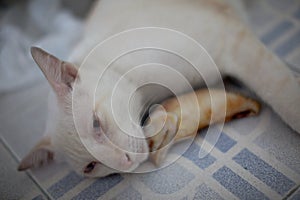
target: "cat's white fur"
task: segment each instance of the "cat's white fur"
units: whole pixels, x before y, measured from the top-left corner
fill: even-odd
[[[84,58],[94,46],[107,38],[124,30],[143,27],[161,27],[179,31],[191,37],[201,44],[212,57],[223,75],[229,75],[237,78],[252,90],[273,108],[289,126],[300,133],[300,111],[299,107],[300,97],[300,86],[287,66],[263,45],[247,28],[234,13],[233,9],[226,1],[216,0],[143,0],[139,1],[131,0],[116,1],[112,0],[102,0],[96,4],[86,22],[86,32],[84,38],[78,45],[70,58],[71,62],[80,65]],[[95,109],[90,99],[93,93],[89,87],[91,83],[82,80],[74,83],[75,74],[67,70],[59,70],[63,64],[57,59],[38,49],[33,49],[32,54],[54,89],[57,99],[55,118],[47,132],[51,136],[43,139],[21,163],[20,169],[26,169],[52,158],[53,151],[60,150],[78,173],[93,177],[100,177],[118,171],[131,171],[147,158],[147,145],[145,141],[138,141],[139,153],[144,152],[146,154],[135,154],[129,152],[138,151],[129,145],[128,136],[121,131],[112,119],[109,97],[112,91],[111,87],[122,74],[140,62],[147,63],[148,59],[168,64],[187,76],[192,86],[198,87],[204,84],[203,79],[195,75],[185,72],[186,65],[179,60],[173,60],[166,55],[162,56],[154,52],[149,52],[146,57],[136,54],[115,64],[115,68],[109,71],[103,80],[101,90],[96,92],[96,104]],[[128,105],[124,101],[135,86],[141,80],[159,81],[167,76],[159,70],[147,73],[139,72],[134,73],[122,84],[122,88],[114,100],[119,103],[115,109],[123,126],[133,135],[142,136],[142,129],[129,121],[123,105]],[[156,101],[167,97],[168,93],[148,90],[140,93],[135,100],[135,108],[142,108],[147,100],[155,95]],[[98,164],[90,173],[83,173],[86,166],[95,159],[82,143],[79,136],[88,143],[104,163],[108,164],[111,168]],[[74,123],[72,113],[72,88],[75,83],[79,95],[73,100],[78,107],[74,108],[79,113],[78,120],[83,127],[78,136]],[[90,62],[90,72],[86,72],[84,77],[104,67],[104,60],[92,58]],[[92,116],[95,111],[100,120],[101,128],[100,134],[96,133],[92,126]],[[181,93],[188,89],[174,80],[169,83]],[[176,47],[189,50],[189,46],[182,43]],[[211,76],[207,78],[211,82],[217,81],[216,77]],[[122,147],[120,149],[111,144],[107,139]],[[137,116],[141,111],[137,109],[133,113]],[[202,71],[210,71],[203,65]],[[164,38],[166,43],[170,42],[168,38]],[[55,74],[50,70],[55,68]],[[81,79],[81,72],[79,72],[79,79]],[[67,64],[72,68],[72,64]]]

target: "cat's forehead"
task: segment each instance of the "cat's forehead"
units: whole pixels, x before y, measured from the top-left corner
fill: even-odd
[[[72,93],[72,103],[77,106],[81,106],[86,105],[83,107],[87,107],[87,106],[92,104],[94,97],[93,93],[89,88],[88,86],[81,84],[75,84]]]

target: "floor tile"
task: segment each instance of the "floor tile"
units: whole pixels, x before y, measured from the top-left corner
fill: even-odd
[[[4,146],[1,142],[0,145],[0,164],[1,162],[0,169],[0,175],[1,179],[0,184],[0,195],[1,199],[19,199],[25,196],[28,196],[30,192],[31,193],[42,193],[32,180],[28,177],[26,173],[17,171],[17,162],[13,158],[10,153]]]

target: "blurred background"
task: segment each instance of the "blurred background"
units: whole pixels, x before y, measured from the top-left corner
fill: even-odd
[[[0,24],[1,28],[0,37],[0,47],[1,83],[0,92],[10,91],[28,83],[33,82],[37,79],[41,78],[38,68],[35,67],[29,53],[30,46],[39,46],[45,49],[63,59],[67,58],[73,46],[79,39],[82,33],[82,21],[86,15],[91,6],[93,1],[89,0],[85,1],[57,0],[30,0],[26,1],[1,1],[0,6],[0,15],[1,19]]]

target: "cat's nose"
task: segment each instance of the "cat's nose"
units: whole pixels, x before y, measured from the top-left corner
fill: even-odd
[[[129,155],[130,154],[125,153],[127,154],[124,154],[121,160],[121,165],[125,168],[130,168],[131,167],[133,163]]]

